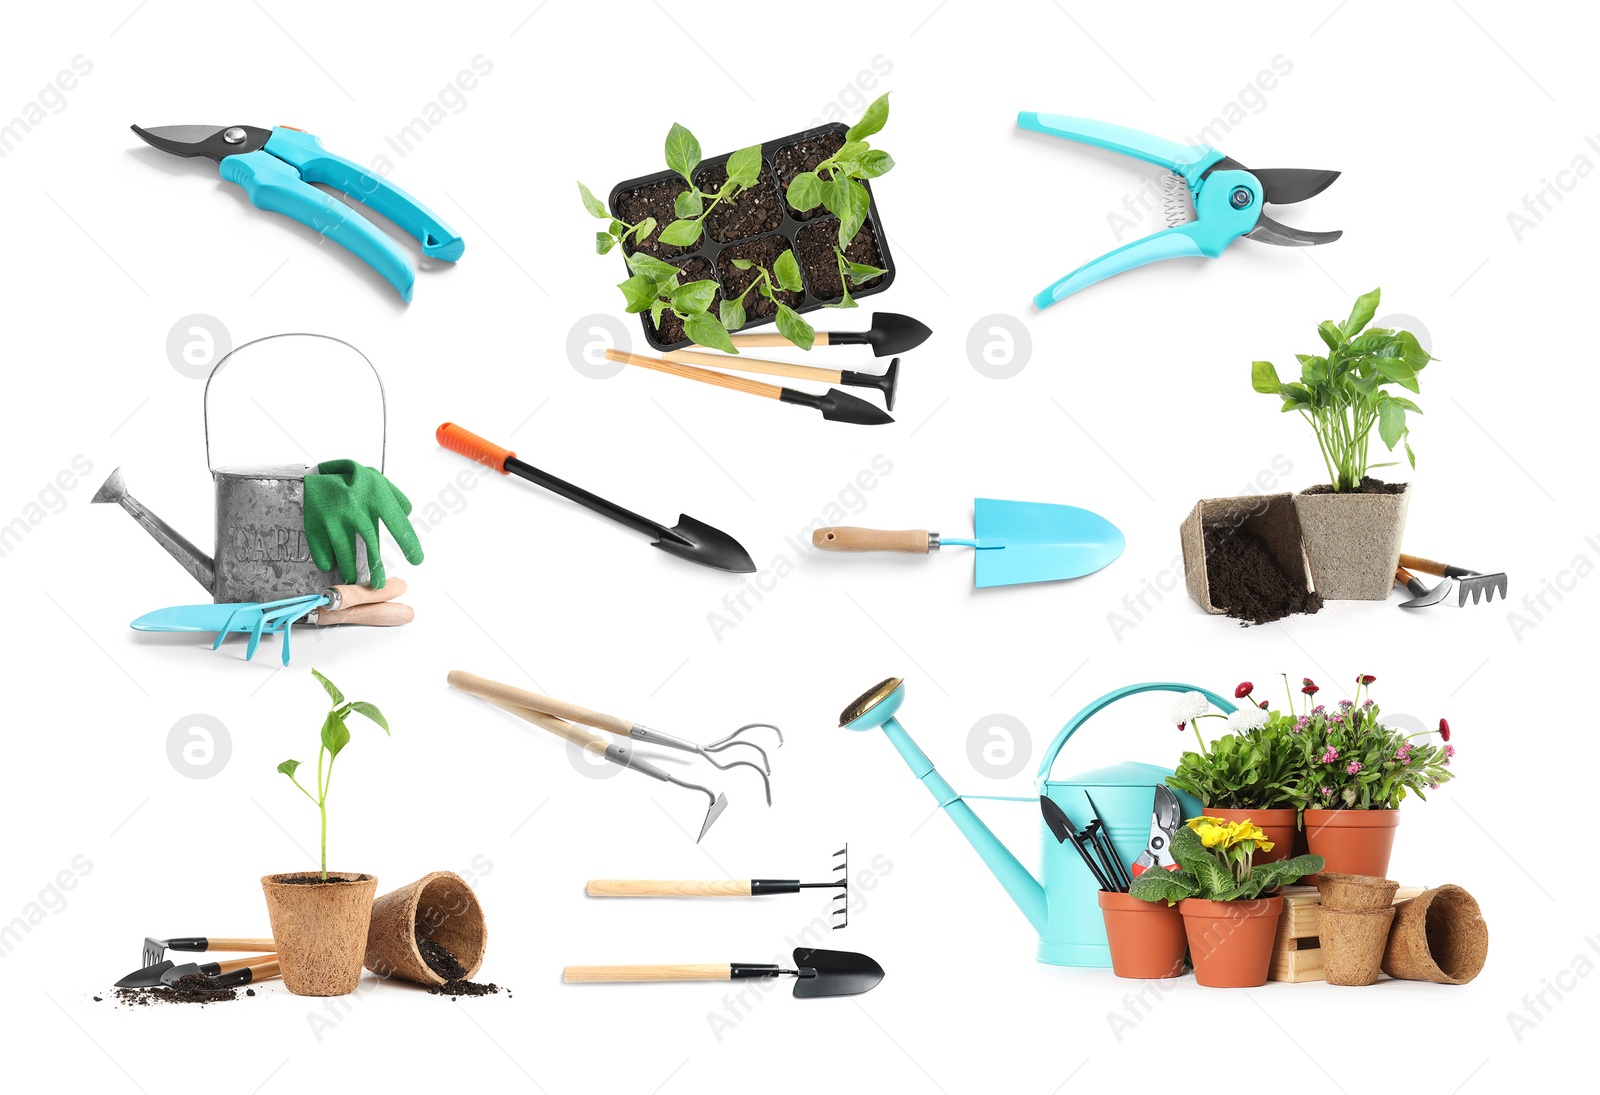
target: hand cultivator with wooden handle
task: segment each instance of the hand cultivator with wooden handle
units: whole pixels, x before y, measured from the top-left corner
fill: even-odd
[[[749,723],[716,742],[703,746],[629,721],[590,710],[455,669],[447,677],[452,686],[483,699],[545,729],[610,762],[654,778],[706,794],[711,803],[696,840],[700,840],[729,803],[725,795],[681,779],[638,757],[627,745],[611,744],[574,723],[579,723],[638,741],[697,753],[719,770],[744,765],[759,771],[767,788],[767,800],[770,807],[770,764],[764,749],[752,742],[738,739],[738,735],[749,729],[769,728],[777,732],[782,745],[782,732],[770,724]],[[744,745],[757,751],[763,763],[740,760],[722,762],[711,755],[736,745]]]

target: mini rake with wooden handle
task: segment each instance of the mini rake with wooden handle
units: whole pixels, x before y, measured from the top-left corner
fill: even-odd
[[[833,855],[839,861],[833,869],[839,874],[836,879],[824,882],[805,882],[783,879],[711,880],[648,880],[594,879],[587,882],[587,894],[592,897],[751,897],[775,894],[795,894],[803,890],[836,888],[841,891],[833,900],[839,904],[832,910],[833,930],[847,927],[849,914],[848,844]]]

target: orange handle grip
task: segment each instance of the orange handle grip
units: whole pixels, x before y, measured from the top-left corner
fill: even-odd
[[[436,441],[443,447],[506,474],[505,462],[516,455],[514,451],[495,444],[453,423],[447,422],[440,425],[436,432]]]

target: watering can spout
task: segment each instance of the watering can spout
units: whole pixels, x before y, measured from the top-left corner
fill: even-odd
[[[1043,932],[1048,919],[1048,908],[1044,888],[942,777],[894,716],[903,701],[905,685],[900,678],[889,678],[853,701],[841,715],[840,726],[852,730],[882,729],[911,769],[974,848],[1018,907],[1037,931]]]
[[[105,482],[91,499],[91,503],[114,503],[119,505],[139,524],[192,576],[211,594],[214,587],[215,571],[214,560],[129,494],[119,468],[113,470]]]

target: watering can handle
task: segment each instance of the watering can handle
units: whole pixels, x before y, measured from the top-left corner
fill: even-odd
[[[1231,701],[1205,688],[1174,682],[1147,682],[1121,688],[1102,696],[1075,714],[1050,743],[1041,762],[1036,782],[1042,788],[1061,749],[1069,738],[1090,718],[1109,705],[1129,696],[1150,691],[1199,692],[1214,706],[1225,713],[1231,713],[1237,708]]]
[[[203,397],[202,410],[206,459],[208,471],[214,471],[210,455],[209,412],[209,392],[214,379],[235,353],[252,345],[282,337],[302,337],[321,338],[342,344],[359,355],[372,371],[378,386],[380,401],[381,423],[380,462],[377,468],[381,474],[385,470],[387,441],[387,409],[386,394],[381,376],[368,357],[349,342],[334,336],[308,332],[285,332],[256,339],[233,348],[218,361],[207,376]]]

